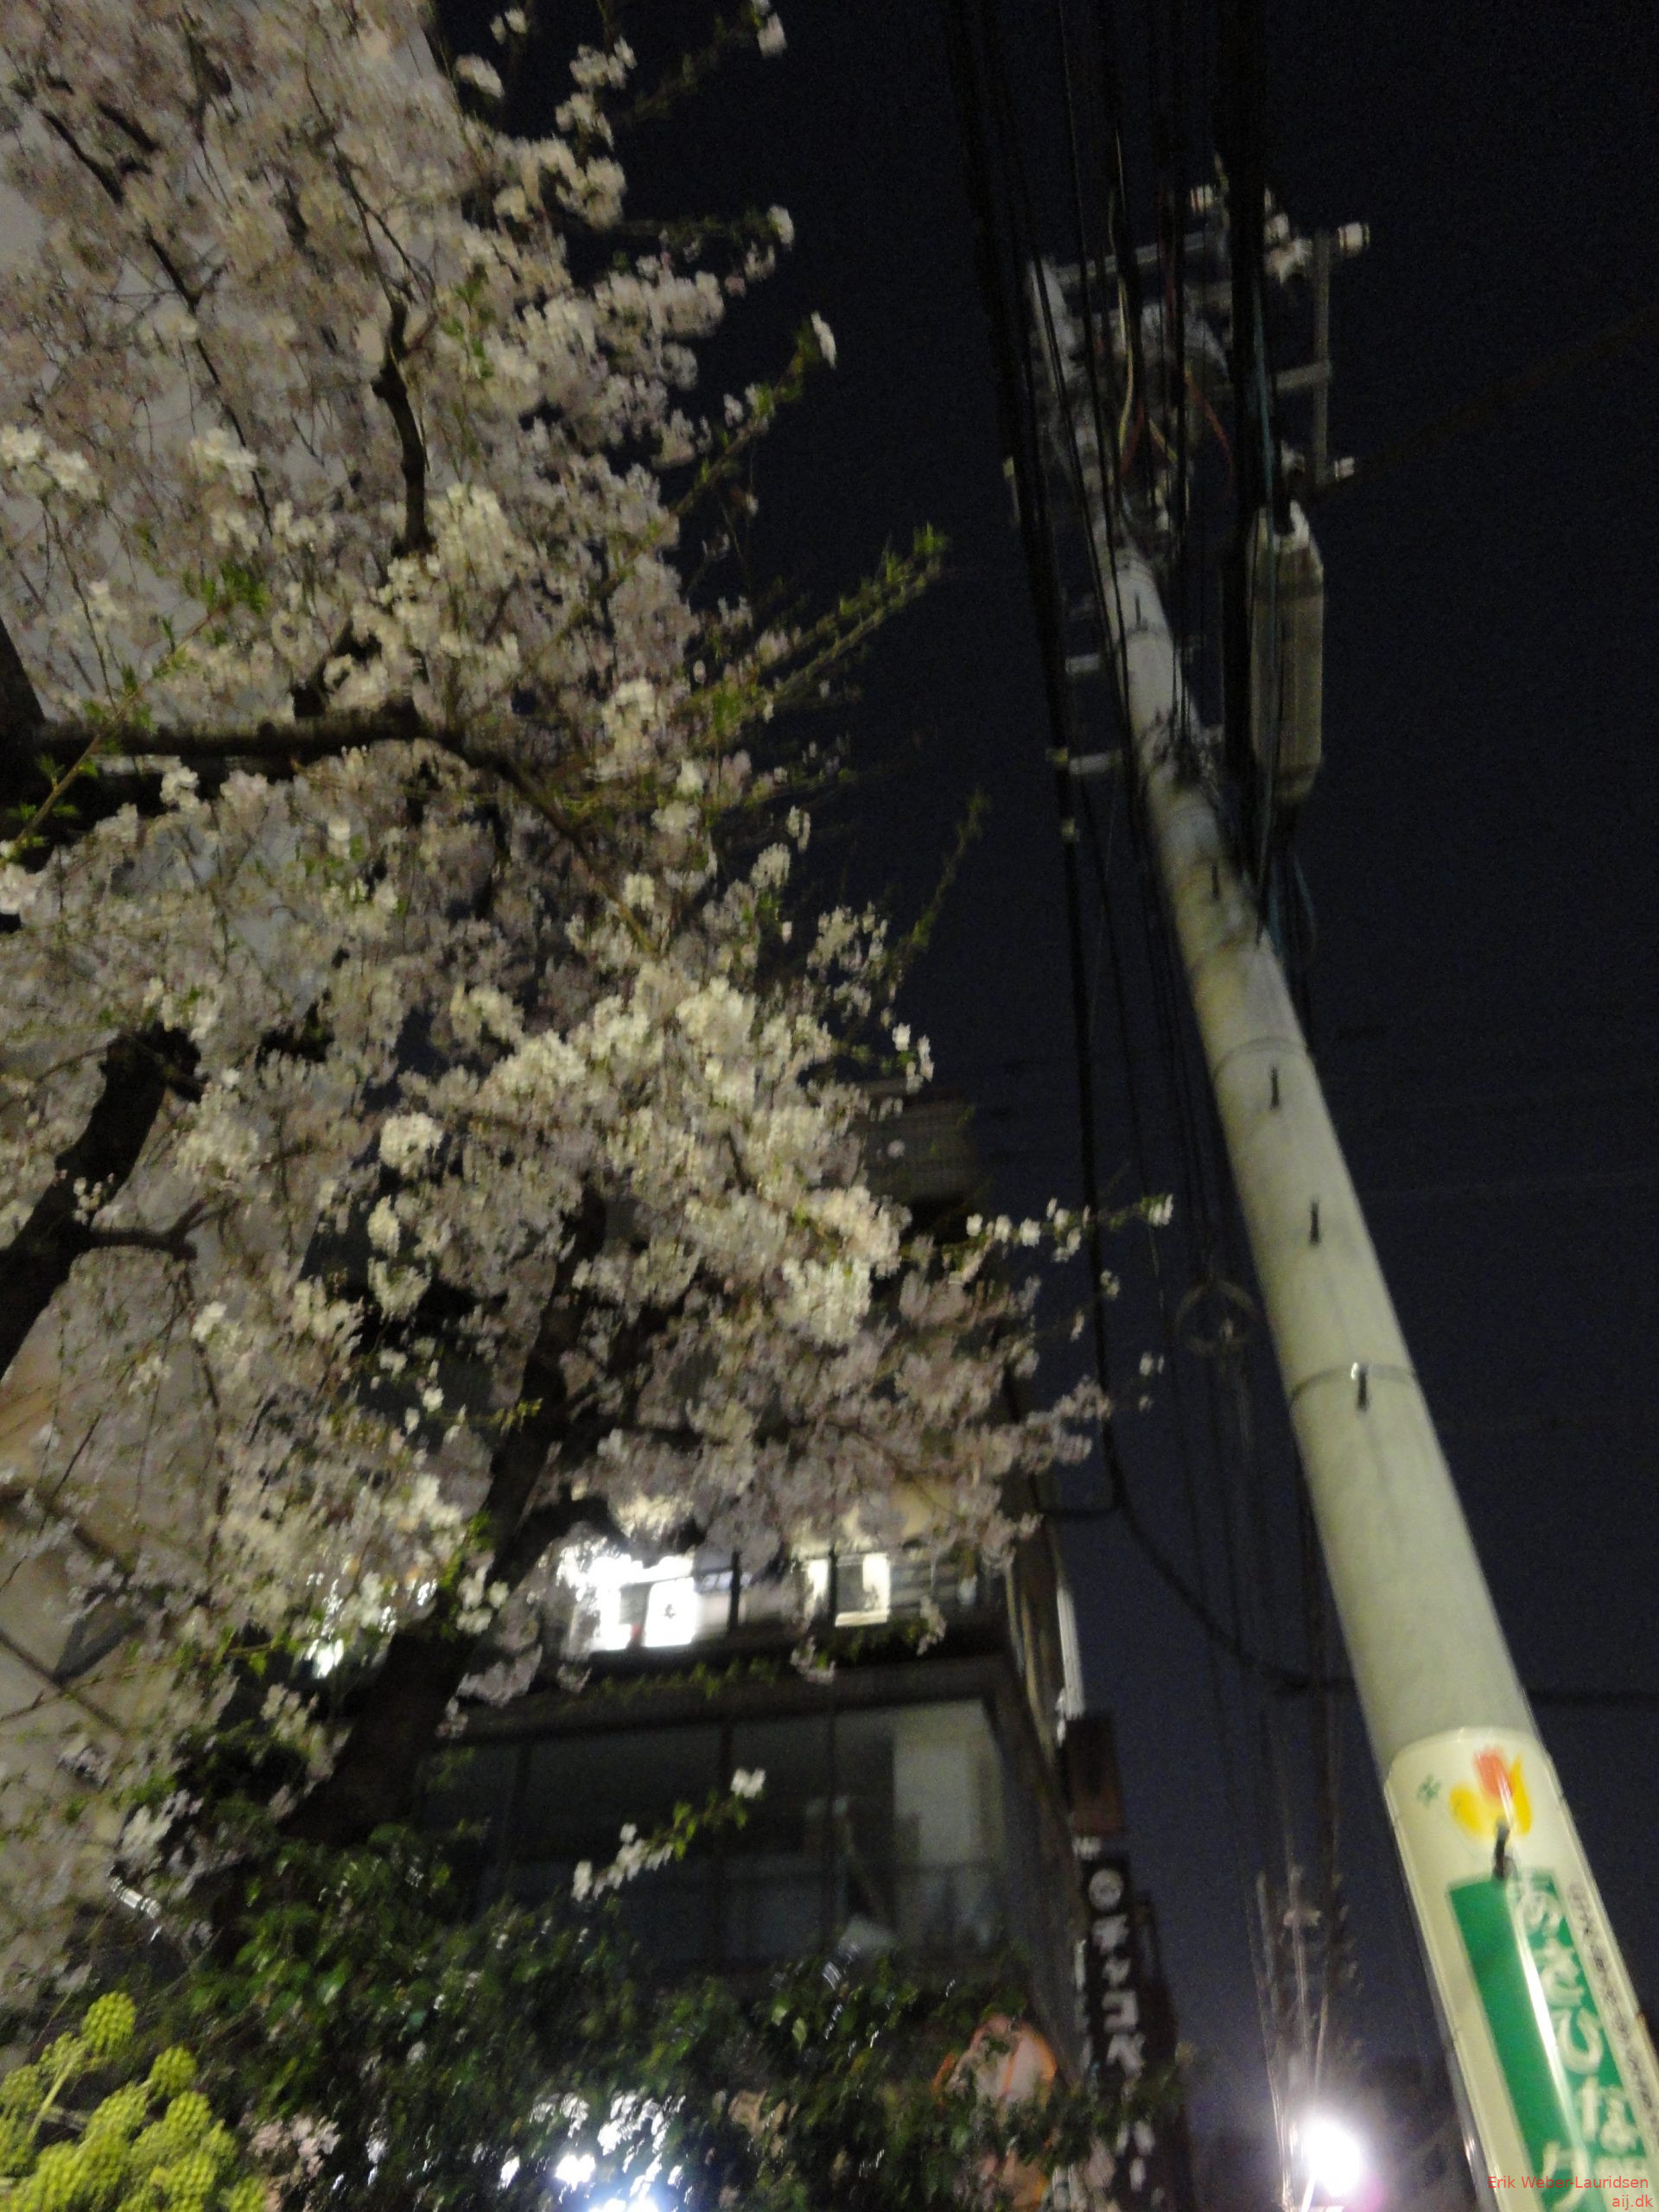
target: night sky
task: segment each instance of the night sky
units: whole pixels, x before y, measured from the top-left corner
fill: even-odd
[[[1298,844],[1319,924],[1310,987],[1315,1048],[1390,1283],[1525,1681],[1541,1688],[1653,1693],[1659,1524],[1652,1484],[1652,1358],[1659,1318],[1656,1251],[1659,763],[1654,700],[1656,432],[1649,346],[1632,348],[1421,460],[1331,499],[1314,518],[1326,570],[1325,765]],[[843,722],[868,779],[824,831],[825,868],[912,912],[925,900],[974,791],[991,815],[910,994],[945,1082],[971,1097],[995,1204],[1017,1213],[1078,1195],[1077,1108],[1056,818],[1034,620],[1001,467],[990,348],[977,290],[941,13],[934,5],[784,0],[787,56],[735,70],[662,173],[705,206],[785,203],[798,231],[785,271],[738,310],[728,358],[751,377],[812,308],[833,324],[841,359],[763,461],[756,563],[804,591],[830,591],[927,520],[951,537],[950,577],[884,640]],[[1271,8],[1270,182],[1300,227],[1365,220],[1374,245],[1336,279],[1332,449],[1373,454],[1479,391],[1659,298],[1654,187],[1659,21],[1637,7],[1452,4],[1340,11],[1305,1]],[[1092,1697],[1115,1712],[1138,1872],[1155,1891],[1182,2028],[1201,2051],[1200,2119],[1260,2120],[1266,2094],[1238,1890],[1255,1840],[1229,1822],[1204,1637],[1111,1520],[1069,1529]],[[1659,1909],[1649,1840],[1659,1824],[1659,1714],[1651,1706],[1540,1712],[1639,1990],[1659,2000]],[[1430,2033],[1365,1746],[1351,1712],[1344,1725],[1340,1834],[1363,1983],[1353,2018],[1376,2051],[1422,2049]],[[1174,1463],[1171,1377],[1151,1413],[1123,1422],[1120,1446],[1145,1517],[1196,1573]],[[1008,9],[1035,170],[1052,181],[1061,154],[1046,9]],[[1125,1054],[1103,1018],[1097,1048],[1102,1179],[1130,1196]],[[1126,1248],[1114,1360],[1131,1398],[1137,1354],[1155,1338],[1145,1254]],[[1259,1392],[1257,1457],[1287,1497],[1283,1439],[1269,1380]],[[1137,1001],[1130,1051],[1146,1109],[1157,1115],[1157,1042]],[[1052,1380],[1070,1381],[1083,1348],[1055,1355]],[[1236,1756],[1243,1707],[1224,1680]],[[1295,1585],[1287,1538],[1278,1606]],[[1170,1279],[1188,1263],[1172,1232]]]

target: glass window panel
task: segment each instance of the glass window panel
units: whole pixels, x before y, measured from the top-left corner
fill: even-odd
[[[893,1714],[880,1712],[844,1714],[837,1717],[835,1823],[837,1937],[872,1949],[897,1939],[896,1867]]]
[[[421,1826],[444,1841],[458,1878],[480,1902],[491,1893],[495,1881],[503,1833],[509,1814],[518,1752],[517,1745],[493,1744],[448,1746],[428,1761],[422,1777]]]
[[[668,1970],[715,1964],[715,1868],[708,1853],[641,1873],[619,1892],[623,1917],[630,1931],[645,1950],[651,1967]],[[536,1906],[569,1899],[576,1860],[540,1857],[517,1859],[507,1871],[505,1891],[517,1901]]]
[[[991,1951],[1003,1941],[1007,1929],[1001,1870],[991,1863],[967,1863],[901,1872],[897,1880],[899,1933],[906,1948],[920,1954],[952,1959]]]
[[[840,1939],[868,1948],[895,1938],[907,1948],[948,1955],[977,1953],[999,1942],[1006,1929],[1000,1760],[987,1715],[977,1702],[959,1701],[842,1716],[837,1728],[835,1893]]]
[[[733,1769],[761,1770],[766,1777],[761,1796],[751,1802],[744,1827],[732,1834],[730,1847],[734,1854],[752,1854],[785,1851],[818,1856],[822,1853],[830,1771],[830,1722],[828,1714],[735,1724],[732,1731]]]
[[[625,1729],[597,1734],[543,1738],[531,1745],[512,1850],[515,1861],[531,1863],[544,1859],[572,1865],[584,1859],[601,1867],[616,1857],[622,1826],[631,1823],[645,1834],[665,1825],[681,1802],[701,1808],[719,1783],[719,1729],[714,1726],[669,1729]]]
[[[620,1729],[613,1733],[543,1738],[531,1746],[506,1885],[510,1894],[526,1903],[556,1902],[570,1897],[576,1865],[585,1859],[597,1869],[614,1859],[626,1823],[647,1834],[666,1825],[679,1803],[701,1807],[719,1783],[720,1730],[702,1726],[669,1729]],[[714,1873],[709,1848],[702,1847],[686,1860],[642,1874],[620,1891],[624,1917],[654,1962],[669,1970],[712,1962]]]
[[[715,1963],[714,1923],[715,1866],[707,1853],[641,1874],[620,1892],[624,1920],[645,1955],[648,1970],[682,1969]]]
[[[766,1782],[742,1829],[728,1835],[725,1866],[725,1957],[732,1965],[752,1963],[818,1950],[825,1943],[826,1825],[829,1815],[830,1741],[829,1716],[810,1716],[739,1725],[733,1728],[733,1767],[763,1770]]]
[[[839,1563],[836,1580],[837,1623],[842,1624],[880,1624],[890,1617],[892,1603],[892,1574],[889,1556],[885,1553],[869,1553],[843,1559]]]
[[[482,1834],[497,1832],[507,1815],[518,1748],[513,1745],[457,1745],[443,1750],[429,1761],[423,1774],[422,1821],[428,1832],[448,1836],[464,1829]]]
[[[780,1854],[760,1854],[728,1861],[725,1872],[724,1964],[737,1967],[811,1955],[824,1949],[824,1880],[822,1863]]]

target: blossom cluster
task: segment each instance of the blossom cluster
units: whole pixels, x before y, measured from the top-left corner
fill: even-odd
[[[689,423],[682,403],[727,295],[714,273],[665,250],[575,273],[623,203],[607,102],[630,75],[626,46],[578,54],[555,132],[530,142],[496,128],[494,66],[435,60],[413,0],[241,0],[206,17],[174,0],[16,0],[0,32],[10,182],[40,215],[0,332],[0,615],[48,709],[164,772],[47,859],[20,845],[0,875],[0,1240],[18,1236],[108,1096],[118,1040],[168,1072],[135,1170],[74,1196],[87,1247],[42,1313],[0,1390],[5,1491],[50,1503],[53,1556],[76,1605],[119,1625],[73,1742],[55,1688],[6,1747],[0,1822],[47,1950],[55,1908],[102,1884],[134,1792],[168,1804],[121,1841],[124,1894],[143,1902],[199,1866],[165,1786],[181,1730],[213,1725],[239,1680],[283,1653],[292,1685],[264,1698],[263,1720],[317,1775],[334,1755],[329,1685],[438,1609],[480,1649],[472,1688],[508,1695],[536,1672],[537,1561],[497,1562],[543,1504],[582,1499],[638,1541],[688,1526],[752,1560],[852,1520],[879,1543],[929,1497],[938,1544],[1003,1550],[1009,1480],[1080,1450],[1086,1395],[1011,1421],[1004,1378],[1030,1363],[1029,1303],[973,1249],[944,1264],[864,1177],[867,1096],[839,1074],[849,1030],[884,1015],[908,1082],[925,1080],[926,1045],[891,1022],[892,957],[879,917],[835,909],[794,932],[792,876],[810,830],[798,792],[759,749],[807,649],[732,603],[699,617],[674,564],[681,511],[667,484],[690,449],[712,469],[769,411],[757,400],[730,429]],[[198,732],[391,710],[408,720],[320,760],[204,755]],[[502,1529],[503,1468],[532,1427],[541,1464]],[[781,45],[775,16],[756,5],[761,51]],[[835,359],[821,322],[799,359]]]

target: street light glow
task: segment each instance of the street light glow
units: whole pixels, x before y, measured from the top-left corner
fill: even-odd
[[[1310,2192],[1315,2190],[1328,2199],[1341,2202],[1350,2197],[1363,2178],[1367,2164],[1363,2145],[1352,2129],[1326,2114],[1314,2114],[1303,2123],[1299,2133],[1299,2144]]]

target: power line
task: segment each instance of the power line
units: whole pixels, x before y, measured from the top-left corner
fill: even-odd
[[[1251,1696],[1262,1751],[1255,1766],[1259,1866],[1269,1865],[1274,1822],[1293,1889],[1297,1854],[1278,1704],[1261,1695],[1262,1671],[1279,1671],[1276,1656],[1255,1656],[1274,1636],[1273,1553],[1243,1374],[1211,1370],[1203,1389],[1217,1476],[1232,1471],[1233,1494],[1222,1485],[1220,1525],[1233,1621],[1230,1629],[1216,1616],[1205,1586],[1205,1547],[1192,1490],[1187,1488],[1199,1586],[1195,1589],[1139,1518],[1109,1428],[1103,1433],[1115,1510],[1139,1549],[1205,1630],[1232,1843],[1272,2075],[1278,2046],[1269,1928],[1257,1929],[1245,1875],[1227,1710],[1215,1663],[1217,1645],[1235,1657]],[[1115,534],[1118,524],[1118,440],[1108,432],[1098,368],[1107,347],[1096,344],[1092,308],[1091,253],[1083,203],[1077,123],[1063,0],[1056,0],[1089,385],[1093,405],[1098,476],[1117,621],[1108,620],[1101,567],[1088,523],[1088,484],[1045,278],[1033,285],[1039,326],[1061,419],[1061,449],[1077,499],[1103,649],[1112,649],[1127,730],[1127,626],[1121,601]],[[1211,1192],[1225,1187],[1213,1164],[1214,1134],[1195,1105],[1168,944],[1148,877],[1145,834],[1136,837],[1141,917],[1164,1064],[1180,1138],[1179,1154],[1191,1201],[1184,1215],[1203,1235],[1198,1279],[1214,1269],[1229,1241],[1224,1210]],[[1112,893],[1086,788],[1071,793],[1058,777],[1086,1201],[1096,1222],[1092,999],[1080,986],[1082,952],[1075,847],[1079,821],[1088,827],[1108,940],[1116,953]],[[1050,531],[1029,353],[1020,349],[1021,436],[1016,453],[1022,522]],[[1052,542],[1034,549],[1030,527],[1026,537],[1047,671],[1057,671],[1062,612]],[[1006,72],[992,67],[1011,180],[1010,235],[1028,241],[1027,263],[1036,262],[1028,188],[1007,109]],[[1143,409],[1148,404],[1144,357],[1137,358],[1140,317],[1132,295],[1121,303],[1127,376],[1140,372]],[[1109,203],[1124,231],[1114,239],[1119,270],[1135,266],[1126,226],[1121,135],[1112,130],[1119,187]],[[1090,1240],[1096,1363],[1103,1392],[1109,1388],[1097,1241]],[[1071,758],[1069,693],[1049,683],[1058,766]],[[1237,1450],[1225,1441],[1220,1392],[1224,1380],[1233,1395]],[[1121,988],[1115,991],[1126,1068],[1135,1068]],[[1299,1987],[1306,1987],[1300,1925],[1291,1926]],[[1238,1541],[1251,1555],[1249,1573],[1242,1573],[1233,1522],[1239,1512]],[[1335,1828],[1327,1831],[1326,1864],[1334,1866]],[[1166,1332],[1170,1321],[1160,1280],[1159,1296]],[[1177,1386],[1183,1440],[1185,1393]],[[986,36],[995,41],[995,25],[985,13]],[[1131,819],[1140,794],[1130,783]]]
[[[1353,1695],[1356,1687],[1349,1674],[1287,1667],[1230,1639],[1220,1624],[1199,1623],[1208,1636],[1279,1696]],[[1534,1706],[1560,1709],[1659,1712],[1659,1688],[1522,1684],[1529,1700]],[[1041,1509],[1044,1520],[1081,1525],[1112,1523],[1122,1516],[1115,1503],[1055,1506]]]
[[[1397,439],[1370,457],[1360,460],[1346,477],[1328,479],[1308,491],[1307,499],[1322,502],[1335,493],[1371,482],[1398,467],[1417,461],[1488,424],[1510,408],[1522,403],[1555,381],[1580,373],[1643,340],[1659,336],[1659,302],[1639,309],[1589,339],[1561,349],[1526,369],[1495,381],[1452,410]]]

